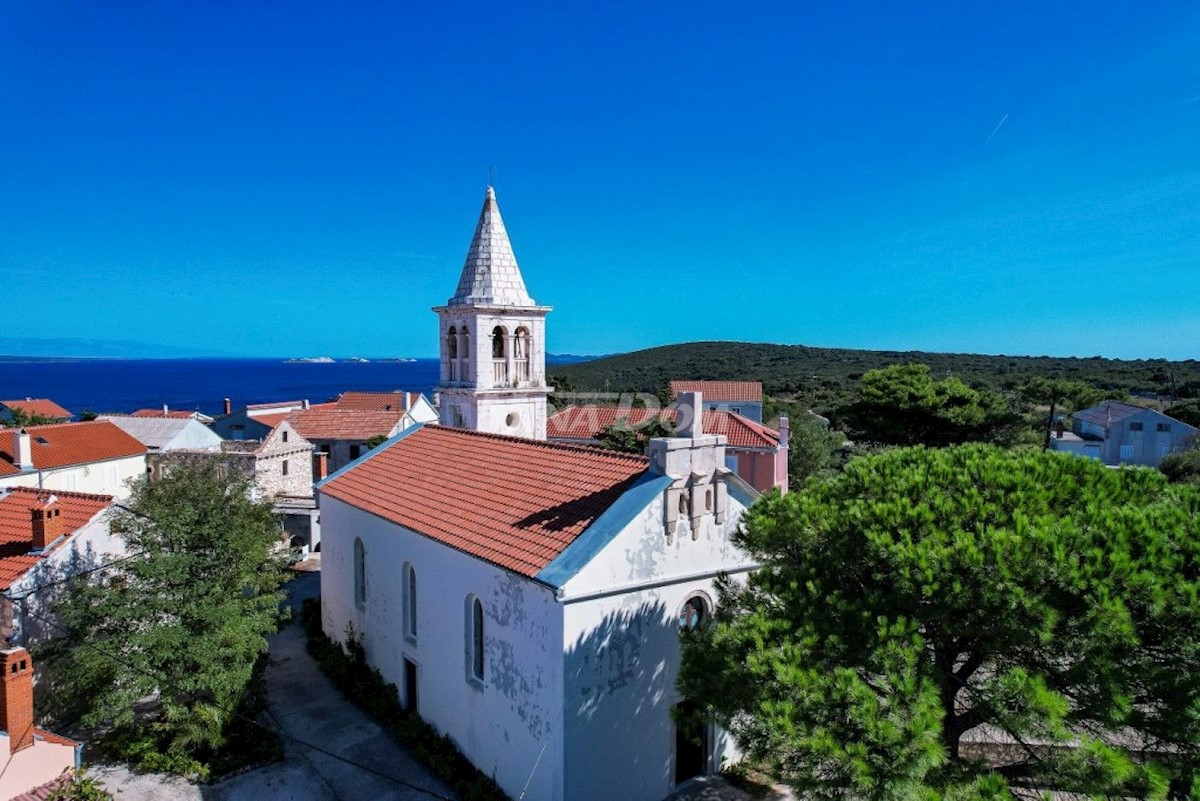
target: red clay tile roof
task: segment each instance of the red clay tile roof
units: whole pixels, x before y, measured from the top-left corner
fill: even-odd
[[[0,400],[0,404],[11,409],[19,409],[27,414],[40,416],[52,419],[58,419],[69,420],[73,414],[48,398],[27,398],[14,400]]]
[[[50,781],[12,797],[9,801],[47,801],[59,786],[73,781],[73,770],[69,768],[55,778]],[[42,729],[35,729],[35,735],[44,733]],[[78,745],[72,741],[67,741],[62,744]]]
[[[68,537],[83,527],[112,502],[111,496],[16,487],[0,498],[0,591],[7,590],[13,582],[38,563],[44,555],[31,555],[32,539],[31,512],[36,505],[46,502],[52,495],[57,498],[63,522],[63,529]]]
[[[416,404],[420,397],[420,393],[406,393],[401,391],[391,392],[373,392],[347,391],[340,396],[335,405],[340,409],[353,409],[375,411],[382,411],[405,410],[405,394],[408,396],[409,407]]]
[[[293,411],[284,411],[275,413],[261,414],[250,416],[249,419],[267,426],[273,428],[294,413]]]
[[[80,744],[76,741],[41,728],[35,728],[34,733],[35,739],[42,740],[53,744],[64,745],[74,747]]]
[[[333,408],[311,408],[307,410],[291,412],[286,418],[305,439],[348,440],[366,440],[376,436],[389,436],[403,417],[404,411],[373,411]]]
[[[677,397],[680,392],[701,392],[704,401],[709,402],[731,403],[740,402],[762,402],[762,386],[761,382],[743,381],[688,381],[676,380],[670,382],[670,388],[673,395]]]
[[[589,405],[566,407],[547,419],[547,434],[550,439],[575,440],[593,440],[603,427],[614,425],[618,420],[624,419],[627,425],[634,427],[644,424],[653,417],[673,426],[676,412],[673,407],[656,410]],[[702,420],[704,433],[726,436],[728,447],[774,449],[779,445],[779,433],[763,425],[731,412],[704,411]]]
[[[648,467],[646,458],[584,447],[499,436],[427,424],[321,486],[320,493],[333,497],[476,557],[526,576],[534,576],[554,559],[627,490]]]
[[[25,427],[31,438],[31,451],[34,466],[39,470],[141,455],[147,452],[146,446],[111,422],[102,420],[84,422],[54,424]],[[17,428],[0,429],[0,475],[10,475],[18,472],[13,463],[13,435]]]

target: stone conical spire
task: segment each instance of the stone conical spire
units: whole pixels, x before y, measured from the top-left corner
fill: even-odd
[[[491,305],[527,307],[536,305],[528,293],[497,205],[493,188],[488,185],[484,203],[455,294],[448,302],[448,306],[477,305]]]

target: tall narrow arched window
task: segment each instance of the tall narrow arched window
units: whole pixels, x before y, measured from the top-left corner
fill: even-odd
[[[361,538],[354,539],[353,554],[354,588],[355,604],[360,608],[364,608],[366,603],[365,549]]]
[[[461,340],[461,346],[459,350],[460,356],[460,380],[465,381],[472,381],[471,374],[472,354],[470,344],[470,334],[467,326],[464,324],[460,330]]]
[[[513,356],[516,372],[516,381],[527,382],[531,380],[530,373],[530,364],[531,336],[529,330],[523,326],[516,329],[513,341]]]
[[[448,373],[448,380],[453,381],[458,381],[458,360],[459,356],[458,341],[458,332],[456,326],[451,326],[447,333],[447,351]]]
[[[404,589],[404,633],[411,640],[415,641],[417,636],[417,583],[415,569],[411,563],[406,563],[403,571]]]
[[[507,354],[507,331],[501,326],[496,326],[492,332],[491,339],[493,363],[493,383],[500,385],[508,385],[509,381]]]
[[[471,663],[470,667],[472,678],[482,682],[484,678],[484,617],[482,603],[478,597],[472,599],[470,606],[470,646],[469,651]]]

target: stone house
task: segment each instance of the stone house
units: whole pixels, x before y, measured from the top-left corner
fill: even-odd
[[[476,381],[477,367],[495,362],[493,343],[476,334],[500,318],[533,336],[547,307],[530,306],[490,189],[456,296],[437,311],[442,324],[442,425],[413,426],[317,485],[323,528],[321,587],[323,629],[343,643],[352,631],[361,640],[368,661],[399,688],[401,701],[454,740],[470,760],[514,798],[658,801],[690,777],[714,771],[739,755],[728,734],[712,726],[691,730],[676,726],[670,710],[696,701],[680,697],[675,685],[680,659],[679,629],[700,625],[714,610],[716,578],[723,574],[741,581],[755,566],[730,540],[756,492],[725,466],[726,437],[704,431],[701,396],[683,395],[675,436],[652,440],[646,457],[545,441],[545,388],[530,382],[499,386],[489,377]],[[529,343],[529,376],[543,375],[541,343]],[[505,281],[504,293],[486,290]]]
[[[313,493],[314,461],[323,462],[323,458],[314,459],[313,445],[288,422],[284,421],[269,430],[262,440],[221,440],[219,450],[176,450],[151,453],[148,459],[152,479],[160,478],[176,464],[193,459],[215,459],[227,469],[237,471],[250,478],[253,484],[252,497],[269,499],[282,517],[284,539],[290,544],[305,551],[316,550],[320,540],[318,517]]]
[[[285,420],[312,444],[317,452],[325,454],[329,471],[335,471],[349,464],[371,449],[370,440],[389,439],[414,424],[412,418],[403,410],[374,410],[346,409],[334,407],[292,412]]]

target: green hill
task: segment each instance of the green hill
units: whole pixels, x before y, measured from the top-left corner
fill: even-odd
[[[663,393],[670,379],[727,380],[761,380],[768,395],[792,399],[823,414],[832,413],[852,396],[858,378],[866,371],[898,363],[914,362],[928,364],[935,376],[956,375],[967,383],[1011,390],[1035,375],[1078,379],[1106,391],[1167,400],[1200,397],[1200,361],[1132,360],[934,353],[918,351],[881,351],[817,348],[795,345],[730,342],[698,342],[657,347],[570,365],[552,366],[550,380],[563,389],[618,392],[631,391]]]

